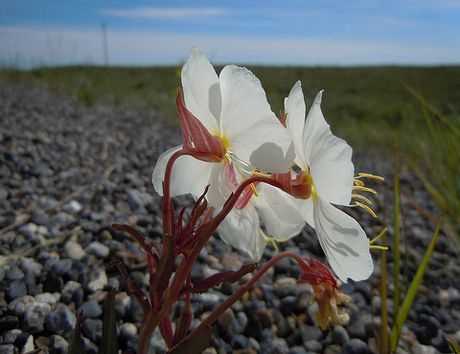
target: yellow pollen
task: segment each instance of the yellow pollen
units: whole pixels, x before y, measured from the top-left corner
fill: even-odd
[[[369,213],[369,214],[375,218],[378,218],[376,213],[367,205],[359,202],[357,201],[356,200],[354,205],[355,205],[363,209]]]

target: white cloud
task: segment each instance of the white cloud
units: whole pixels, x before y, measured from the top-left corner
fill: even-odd
[[[116,17],[122,17],[132,19],[178,19],[194,17],[208,17],[219,16],[227,14],[227,10],[220,8],[169,8],[147,7],[136,7],[138,8],[120,9],[105,9],[101,11],[101,14]]]
[[[110,63],[118,65],[143,65],[176,64],[186,59],[193,45],[200,48],[216,63],[279,64],[302,65],[346,65],[369,64],[429,64],[458,63],[460,56],[460,48],[456,46],[445,47],[428,44],[424,45],[402,42],[397,42],[354,40],[339,40],[312,38],[285,39],[273,37],[211,35],[199,34],[177,34],[148,31],[113,31],[109,29],[108,36]],[[102,37],[100,29],[91,29],[85,30],[68,28],[34,27],[0,27],[0,64],[30,67],[43,65],[94,64],[101,64],[103,60]]]

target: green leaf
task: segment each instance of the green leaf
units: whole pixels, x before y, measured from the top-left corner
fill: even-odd
[[[394,312],[394,316],[396,316],[399,310],[400,302],[400,292],[401,294],[400,277],[401,263],[400,261],[401,257],[400,253],[401,225],[400,197],[400,171],[399,158],[396,164],[396,169],[394,177],[394,195],[393,218],[393,241],[392,245],[393,263],[393,277],[394,291],[393,296]]]
[[[206,326],[200,326],[182,341],[173,348],[168,354],[199,354],[203,352],[209,345],[211,339],[212,333],[212,327]]]
[[[460,346],[458,342],[453,338],[452,337],[448,337],[447,340],[450,348],[454,354],[460,354]]]
[[[395,322],[392,329],[391,338],[391,351],[395,352],[398,344],[402,328],[406,320],[416,295],[421,284],[426,270],[433,253],[437,241],[440,233],[441,221],[439,221],[437,225],[430,243],[427,248],[420,264],[407,292],[402,305],[398,312]]]
[[[107,296],[104,302],[103,330],[99,354],[118,354],[118,340],[116,332],[116,322],[115,299],[115,291],[110,291]]]
[[[76,325],[71,336],[69,350],[68,354],[83,354],[85,353],[83,341],[81,334],[81,325],[80,327],[81,316],[78,315]]]

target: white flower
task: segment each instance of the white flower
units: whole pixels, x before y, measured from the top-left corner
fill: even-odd
[[[293,158],[293,151],[289,156],[288,151],[291,144],[289,134],[285,131],[271,110],[260,82],[250,71],[244,68],[232,65],[225,66],[218,77],[213,67],[202,53],[195,48],[182,69],[181,79],[186,108],[197,118],[212,135],[220,139],[226,150],[226,158],[221,161],[218,168],[222,168],[225,163],[234,158],[251,163],[254,167],[265,171],[276,172],[287,171]],[[179,158],[174,166],[171,183],[171,196],[190,193],[195,196],[200,195],[209,183],[213,189],[214,184],[211,178],[211,173],[216,164],[198,160],[188,156],[184,156]],[[162,195],[162,182],[166,164],[170,156],[182,146],[178,146],[167,151],[161,155],[154,169],[152,181],[156,191]]]
[[[261,183],[247,187],[238,200],[235,206],[221,223],[218,230],[219,234],[224,241],[248,255],[253,261],[259,261],[262,255],[268,240],[279,241],[285,241],[298,234],[304,226],[303,218],[299,220],[296,203],[288,194],[273,186]],[[239,168],[227,164],[224,169],[214,170],[213,180],[218,182],[216,188],[208,194],[208,199],[211,204],[221,204],[236,188],[245,178],[240,172]]]
[[[293,140],[296,154],[296,163],[312,183],[312,196],[308,199],[296,199],[299,206],[300,214],[305,221],[316,230],[321,245],[333,270],[342,281],[346,282],[348,277],[356,281],[367,279],[373,271],[373,263],[370,253],[369,242],[364,231],[357,221],[333,205],[350,206],[354,176],[354,167],[351,160],[352,149],[345,141],[333,135],[321,111],[322,90],[318,93],[305,120],[306,107],[300,81],[294,85],[285,103],[285,110],[287,115],[286,126]]]

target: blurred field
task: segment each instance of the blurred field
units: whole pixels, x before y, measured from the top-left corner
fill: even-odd
[[[363,67],[349,68],[251,67],[262,82],[275,113],[281,112],[283,100],[296,80],[302,80],[305,95],[309,104],[319,89],[326,89],[322,107],[326,117],[336,134],[348,140],[354,148],[360,151],[374,149],[389,156],[401,151],[403,157],[423,181],[442,211],[458,227],[460,221],[460,66],[440,67]],[[29,71],[0,70],[0,81],[9,81],[42,84],[58,92],[72,95],[88,107],[98,102],[104,102],[114,105],[131,105],[160,111],[165,119],[172,124],[178,124],[175,115],[175,97],[180,81],[180,67],[145,68],[66,67],[38,69]]]
[[[386,143],[393,139],[400,126],[407,124],[407,120],[411,121],[411,130],[420,126],[420,105],[408,92],[404,86],[410,86],[448,118],[460,116],[460,67],[435,67],[431,68],[387,67],[335,68],[312,68],[250,67],[261,80],[271,102],[273,111],[277,113],[281,110],[283,100],[296,80],[302,80],[307,102],[311,101],[318,90],[324,88],[326,92],[323,107],[326,117],[338,134],[350,140],[354,145],[365,146],[379,142]],[[175,124],[175,96],[180,80],[178,67],[143,68],[65,67],[40,69],[29,71],[0,70],[0,79],[19,81],[32,81],[44,84],[57,91],[71,94],[88,106],[100,101],[107,101],[115,105],[128,104],[157,109],[162,112],[166,119]],[[414,136],[413,131],[404,138]]]

